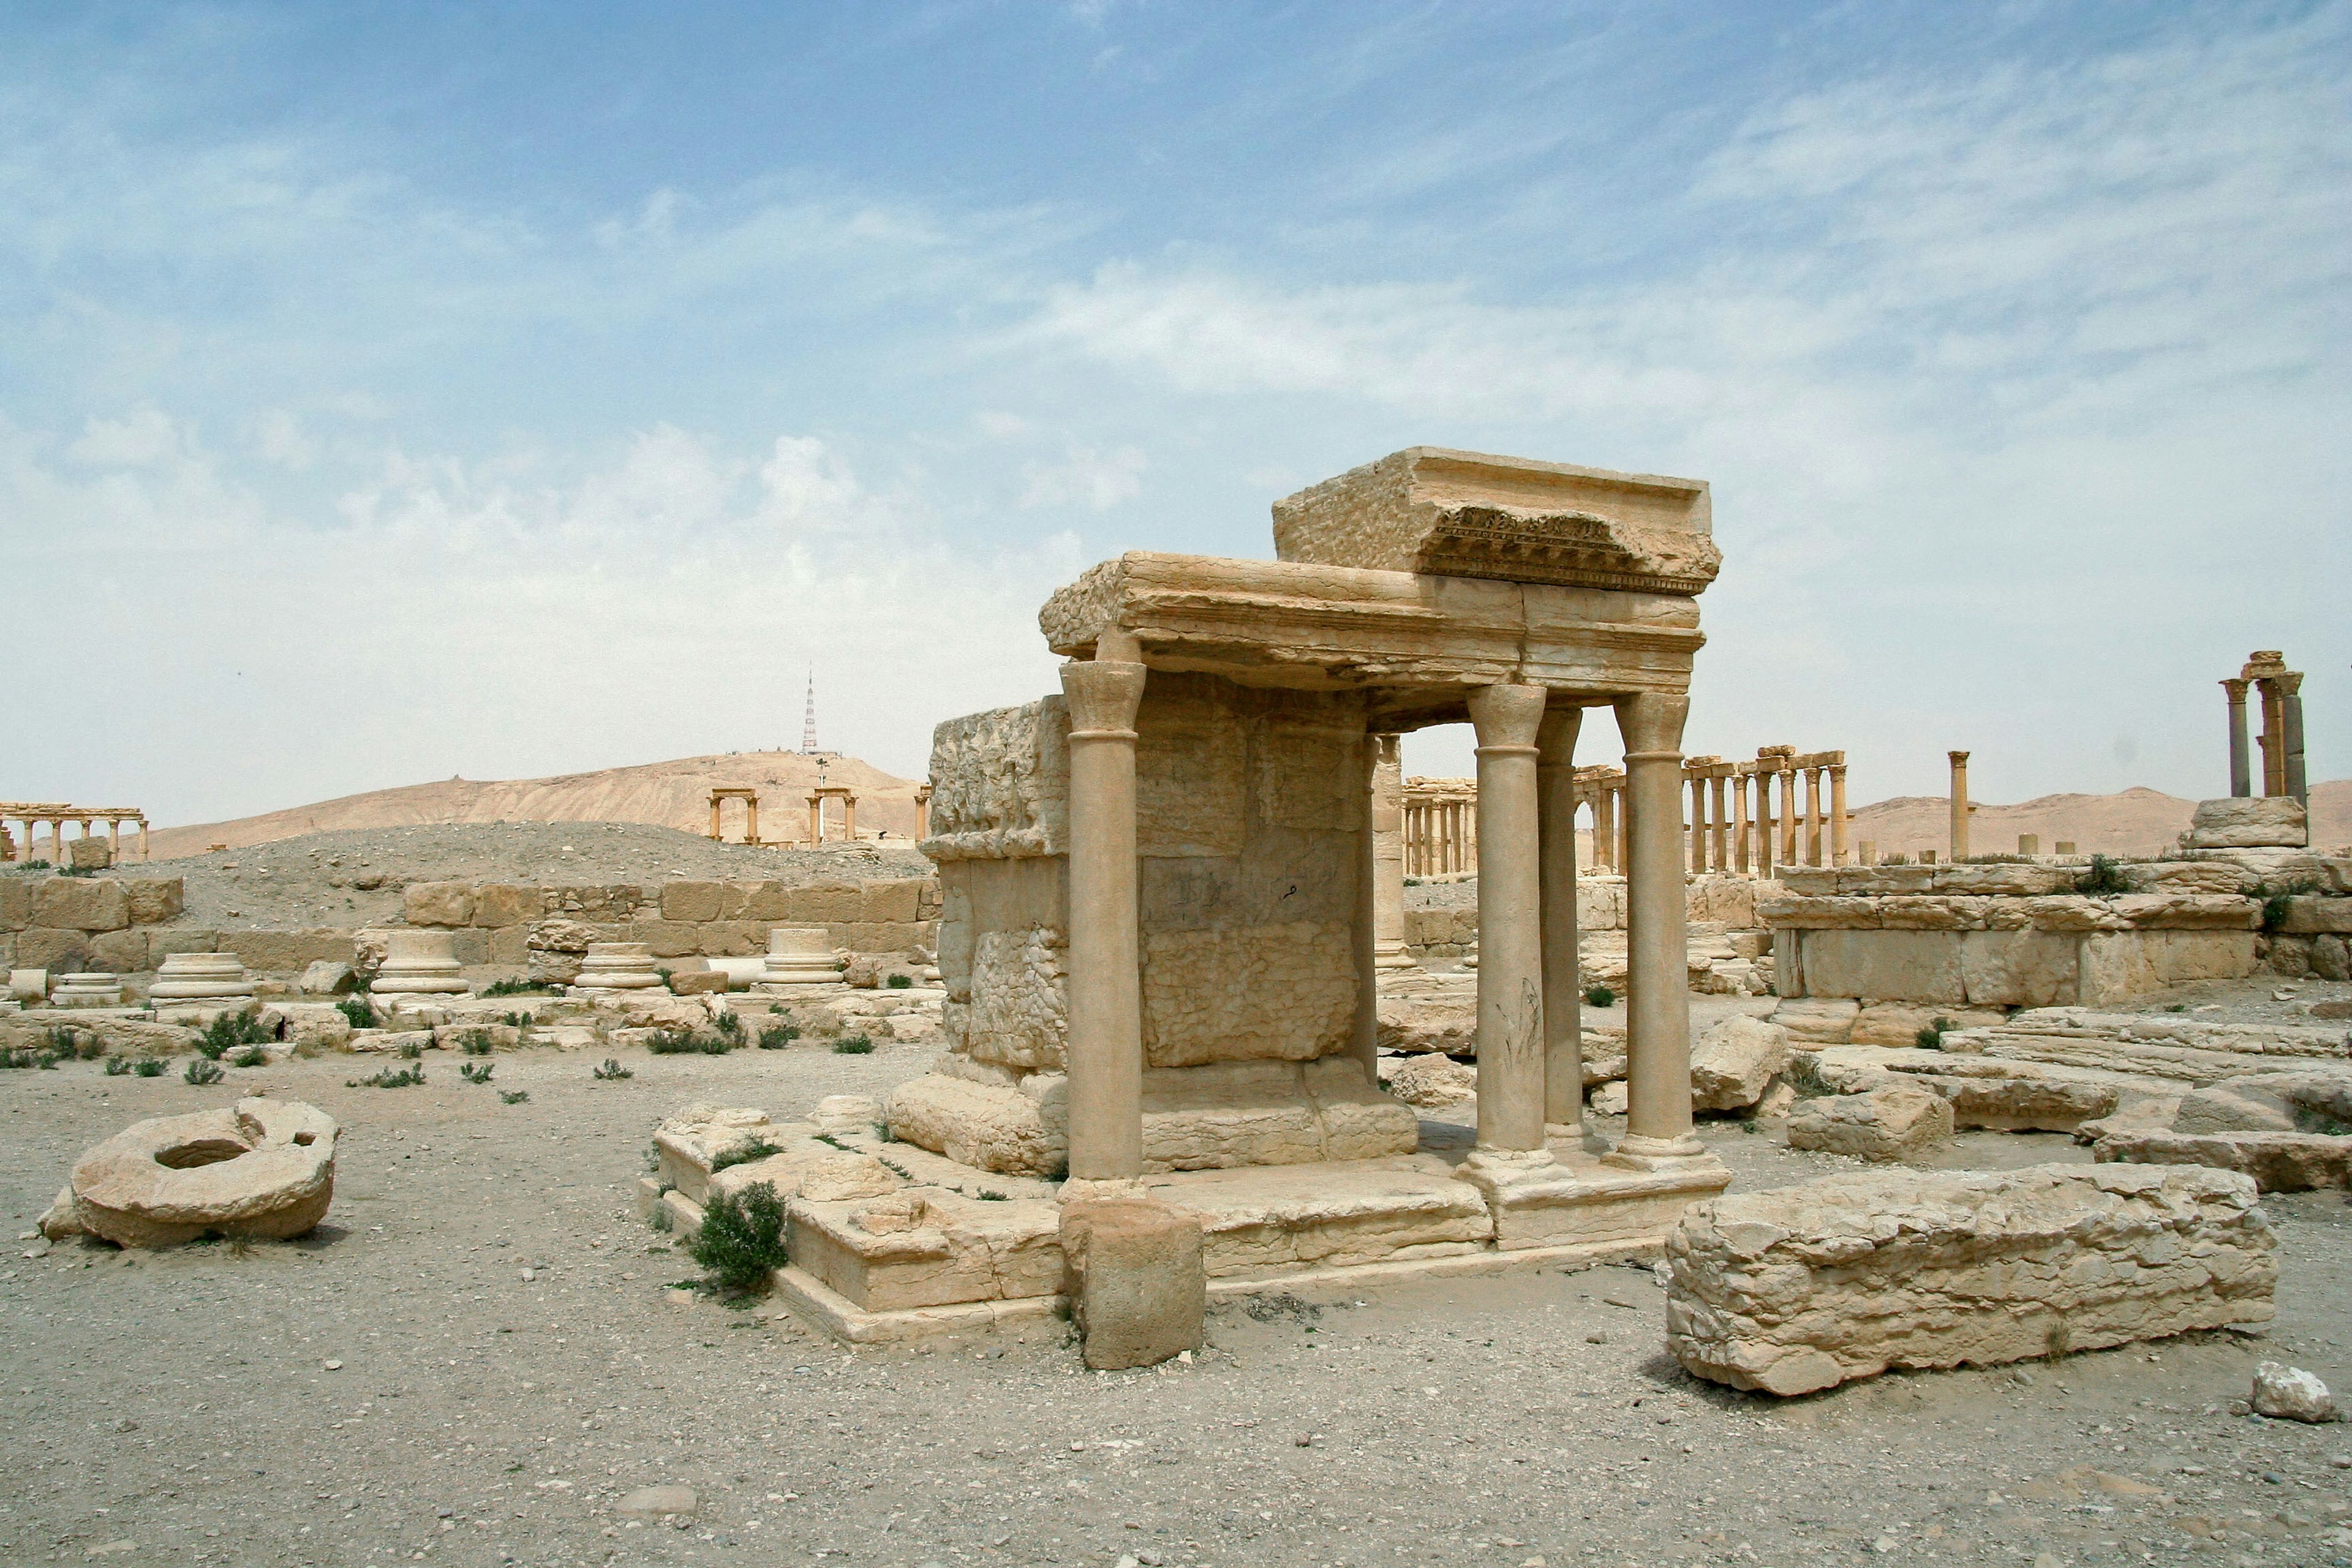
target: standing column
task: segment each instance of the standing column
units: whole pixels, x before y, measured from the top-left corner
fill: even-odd
[[[1690,819],[1687,830],[1689,866],[1692,874],[1703,874],[1706,869],[1705,847],[1705,786],[1703,779],[1692,777],[1687,780],[1690,798]]]
[[[1806,788],[1806,865],[1819,867],[1823,865],[1822,806],[1822,769],[1817,766],[1808,766],[1803,770]]]
[[[1374,963],[1379,969],[1400,970],[1416,968],[1409,951],[1403,895],[1404,860],[1400,735],[1378,732],[1368,737],[1371,752],[1368,802],[1372,863]]]
[[[916,817],[915,837],[919,842],[929,837],[929,810],[933,789],[927,782],[914,792],[914,800]]]
[[[2289,672],[2280,678],[2284,756],[2283,792],[2308,807],[2302,707],[2299,691],[2302,673]]]
[[[1948,753],[1950,768],[1949,805],[1949,859],[1954,862],[1963,861],[1969,855],[1969,804],[1967,765],[1970,753],[1964,751],[1953,751]]]
[[[1734,813],[1733,843],[1733,867],[1739,874],[1748,875],[1751,871],[1749,799],[1752,775],[1735,773],[1730,781]]]
[[[2242,679],[2226,679],[2221,681],[2227,697],[2229,733],[2230,794],[2234,797],[2246,797],[2252,795],[2252,787],[2246,710],[2247,681]]]
[[[855,825],[855,810],[857,797],[853,794],[844,795],[845,840],[854,844],[856,838]]]
[[[139,819],[140,842],[139,847],[140,858],[142,862],[148,859],[149,847],[148,843],[149,825],[146,819],[142,817]]]
[[[1614,847],[1614,822],[1612,809],[1612,792],[1604,782],[1594,784],[1591,796],[1593,823],[1593,857],[1596,869],[1605,873],[1613,873],[1615,868]]]
[[[746,798],[746,843],[758,846],[761,842],[758,821],[759,796],[755,794]]]
[[[1799,864],[1799,798],[1796,770],[1792,760],[1783,759],[1780,773],[1780,822],[1781,839],[1779,856],[1780,863],[1785,866]]]
[[[1614,789],[1614,806],[1612,812],[1614,860],[1620,875],[1624,875],[1629,862],[1630,805],[1625,786],[1621,783]]]
[[[709,826],[708,837],[714,842],[721,841],[722,829],[721,799],[714,794],[709,802]]]
[[[1679,809],[1680,740],[1688,708],[1687,697],[1645,694],[1621,699],[1614,708],[1624,743],[1631,824],[1627,891],[1628,961],[1628,1130],[1611,1160],[1637,1166],[1704,1153],[1692,1130],[1685,887],[1675,850]]]
[[[1758,877],[1768,879],[1773,878],[1778,864],[1777,847],[1778,841],[1774,817],[1772,781],[1775,777],[1766,762],[1759,761],[1754,776],[1757,795]]]
[[[813,795],[808,798],[809,815],[809,841],[813,847],[822,842],[823,812],[821,796]]]
[[[1543,688],[1530,685],[1500,684],[1476,689],[1467,700],[1477,738],[1477,807],[1481,839],[1492,849],[1478,882],[1479,966],[1477,973],[1477,1144],[1481,1150],[1540,1151],[1548,1148],[1545,1129],[1547,1037],[1544,1026],[1539,829],[1536,742],[1547,697]]]
[[[1843,763],[1830,765],[1832,847],[1832,863],[1841,868],[1848,863],[1848,814],[1846,790],[1846,770]]]
[[[1147,674],[1132,635],[1108,632],[1098,639],[1094,660],[1064,663],[1061,677],[1069,710],[1068,896],[1069,921],[1066,984],[1069,1176],[1073,1181],[1127,1181],[1140,1175],[1142,1065],[1136,839],[1135,719]]]
[[[1580,727],[1581,710],[1576,707],[1547,710],[1538,730],[1537,786],[1540,847],[1541,994],[1546,1038],[1544,1113],[1549,1136],[1580,1137],[1582,1100],[1579,955],[1576,885],[1574,749]]]
[[[1714,868],[1718,874],[1730,869],[1727,847],[1726,812],[1726,798],[1728,781],[1725,774],[1717,772],[1710,781],[1713,844],[1711,857]]]
[[[119,818],[109,818],[109,831],[110,868],[120,860],[120,834],[121,823]]]
[[[2263,725],[2261,742],[2263,756],[2263,795],[2273,796],[2284,794],[2285,753],[2284,704],[2275,678],[2266,677],[2257,679],[2256,686],[2261,700]]]
[[[1380,831],[1381,757],[1379,742],[1394,738],[1375,735],[1366,730],[1355,759],[1357,795],[1361,805],[1352,916],[1349,934],[1356,988],[1351,1046],[1370,1088],[1377,1093],[1379,933],[1381,904],[1385,901],[1389,860],[1383,853],[1382,839],[1392,848],[1395,841],[1394,794],[1389,795],[1388,832]],[[1402,912],[1402,864],[1397,867],[1396,891],[1400,917]]]

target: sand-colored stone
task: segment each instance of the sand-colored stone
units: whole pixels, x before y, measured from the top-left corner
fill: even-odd
[[[1203,1344],[1207,1281],[1200,1217],[1166,1203],[1106,1198],[1070,1202],[1062,1206],[1059,1236],[1066,1270],[1064,1290],[1081,1337],[1083,1361],[1095,1370],[1121,1370],[1157,1364]]]
[[[2352,1187],[2352,1137],[2280,1131],[2234,1131],[2206,1133],[2118,1129],[2106,1132],[2092,1148],[2096,1161],[2164,1166],[2194,1165],[2245,1174],[2264,1193]]]
[[[1452,1060],[1443,1055],[1430,1054],[1414,1058],[1392,1070],[1384,1081],[1391,1096],[1403,1104],[1426,1108],[1439,1108],[1465,1101],[1476,1094],[1475,1068]]]
[[[88,1231],[125,1247],[159,1247],[213,1235],[259,1239],[285,1238],[307,1233],[323,1218],[332,1199],[337,1123],[316,1108],[298,1102],[248,1097],[231,1109],[142,1121],[90,1150],[75,1163],[70,1180],[77,1217]]]
[[[174,953],[165,957],[149,995],[154,1001],[251,999],[255,982],[235,952],[205,953]]]
[[[2246,797],[2225,797],[2198,802],[2184,845],[2190,849],[2273,847],[2303,848],[2309,841],[2305,808],[2301,802],[2284,795]]]
[[[463,994],[467,990],[455,950],[455,935],[443,930],[394,930],[387,933],[384,957],[370,987],[371,993],[386,995],[423,995]]]
[[[1753,1106],[1760,1100],[1771,1079],[1790,1065],[1790,1047],[1788,1032],[1779,1025],[1741,1016],[1726,1018],[1702,1035],[1693,1047],[1690,1069],[1692,1102],[1696,1110],[1731,1110]]]
[[[1801,1101],[1790,1113],[1785,1132],[1790,1148],[1817,1150],[1874,1162],[1916,1162],[1948,1145],[1955,1127],[1951,1104],[1931,1089],[1908,1083],[1894,1082],[1856,1094],[1829,1096]]]

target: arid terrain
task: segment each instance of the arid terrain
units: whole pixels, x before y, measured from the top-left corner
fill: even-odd
[[[850,1351],[774,1317],[672,1288],[696,1270],[636,1218],[627,1194],[658,1120],[693,1100],[801,1111],[829,1092],[879,1093],[927,1067],[929,1049],[900,1045],[865,1058],[806,1049],[687,1058],[624,1054],[628,1081],[593,1081],[589,1059],[541,1050],[496,1057],[494,1089],[460,1083],[452,1063],[428,1058],[424,1088],[353,1089],[348,1057],[236,1071],[219,1088],[101,1074],[94,1062],[0,1074],[0,1175],[15,1232],[27,1231],[79,1151],[137,1117],[219,1104],[260,1089],[320,1104],[344,1122],[338,1194],[327,1226],[300,1243],[142,1253],[18,1239],[0,1277],[11,1327],[0,1398],[19,1477],[0,1514],[0,1561],[289,1564],[467,1563],[1218,1564],[1941,1562],[2322,1563],[2352,1562],[2352,1430],[2231,1415],[2257,1360],[2275,1356],[2352,1386],[2352,1209],[2339,1192],[2269,1198],[2284,1264],[2276,1324],[2007,1369],[1889,1376],[1790,1403],[1694,1383],[1662,1353],[1661,1296],[1646,1268],[1612,1268],[1215,1307],[1207,1353],[1148,1372],[1087,1375],[1063,1336]],[[1850,1167],[1727,1120],[1702,1126],[1743,1187],[1777,1185]],[[2088,1157],[2064,1136],[1962,1133],[1948,1163],[1999,1166]],[[626,1493],[655,1484],[694,1488],[697,1513],[674,1526],[620,1514]],[[1429,1128],[1433,1143],[1467,1142],[1463,1106]]]

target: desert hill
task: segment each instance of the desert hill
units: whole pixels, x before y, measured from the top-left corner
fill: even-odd
[[[883,829],[893,838],[910,839],[915,827],[914,781],[897,777],[853,757],[830,753],[749,752],[703,756],[546,778],[504,781],[451,780],[365,793],[231,821],[162,829],[152,833],[151,854],[155,859],[198,854],[215,843],[236,848],[320,832],[453,823],[606,821],[649,824],[700,834],[709,832],[709,791],[714,787],[751,787],[761,791],[761,833],[766,842],[806,839],[806,796],[818,782],[852,787],[857,794],[856,825],[862,835]],[[730,841],[742,836],[742,806],[729,802],[722,820]],[[838,831],[838,804],[828,806],[829,822]]]
[[[2042,853],[2053,853],[2057,841],[2073,841],[2083,854],[2150,855],[2167,847],[2189,826],[2196,802],[2137,786],[2115,795],[2059,794],[2009,805],[1978,803],[1970,832],[1970,848],[1977,854],[2015,852],[2019,834],[2038,834]],[[1944,853],[1948,837],[1948,805],[1943,796],[1894,798],[1854,808],[1849,837],[1857,853],[1862,841],[1874,841],[1881,857],[1899,852],[1916,856],[1923,847]],[[2312,844],[2328,848],[2352,842],[2352,780],[2335,780],[2310,786]]]

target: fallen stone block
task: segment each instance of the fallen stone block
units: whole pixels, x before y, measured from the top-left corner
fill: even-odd
[[[1801,1101],[1791,1110],[1785,1128],[1790,1148],[1817,1150],[1876,1162],[1907,1162],[1924,1158],[1950,1142],[1955,1125],[1951,1103],[1930,1089],[1899,1081],[1859,1094],[1831,1096]]]
[[[1698,1203],[1685,1212],[1667,1239],[1667,1348],[1692,1374],[1738,1387],[1794,1396],[1895,1368],[1996,1364],[2272,1319],[2277,1272],[2275,1240],[2249,1179],[2220,1171],[2045,1165],[2002,1173],[1860,1173]]]
[[[2309,842],[2305,805],[2289,795],[2252,797],[2226,797],[2198,802],[2185,843],[2191,849],[2261,847],[2303,847]]]
[[[1475,996],[1458,1000],[1419,997],[1382,998],[1379,1005],[1378,1045],[1381,1048],[1407,1054],[1475,1055],[1476,1020]]]
[[[208,1235],[274,1240],[305,1234],[323,1219],[332,1197],[337,1123],[315,1106],[249,1097],[232,1109],[143,1120],[88,1151],[74,1165],[69,1182],[77,1217],[86,1230],[121,1246],[148,1247],[173,1245]]]
[[[1781,1001],[1768,1020],[1784,1028],[1793,1043],[1818,1045],[1842,1045],[1849,1043],[1851,1031],[1862,1010],[1859,1002],[1850,999],[1826,998],[1793,998]]]
[[[1085,1363],[1095,1370],[1117,1370],[1157,1364],[1203,1344],[1206,1288],[1202,1230],[1199,1216],[1165,1204],[1145,1200],[1096,1199],[1071,1202],[1062,1209],[1060,1236],[1066,1271],[1065,1292],[1081,1335]]]
[[[1738,1015],[1717,1023],[1699,1037],[1691,1050],[1693,1109],[1702,1110],[1741,1110],[1758,1103],[1770,1081],[1790,1065],[1790,1049],[1788,1033],[1781,1026]]]
[[[350,963],[323,959],[311,962],[303,970],[296,984],[297,990],[309,994],[340,994],[356,990],[355,977]]]
[[[1476,1091],[1476,1068],[1434,1054],[1416,1057],[1395,1068],[1384,1083],[1391,1096],[1405,1104],[1425,1108],[1437,1108],[1456,1104],[1474,1097]]]
[[[2157,1165],[2198,1165],[2249,1175],[2263,1192],[2286,1192],[2352,1187],[2352,1137],[2275,1131],[2234,1131],[2195,1134],[2167,1131],[2119,1130],[2106,1133],[2092,1148],[2096,1162]]]

